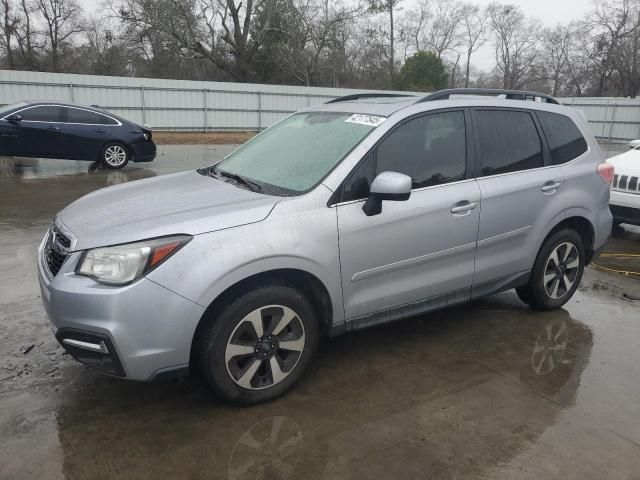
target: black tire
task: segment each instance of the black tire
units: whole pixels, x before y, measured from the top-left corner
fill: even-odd
[[[99,160],[106,168],[113,169],[120,169],[127,165],[130,159],[130,154],[128,148],[120,142],[109,142],[102,147]]]
[[[538,254],[528,284],[516,289],[519,298],[533,308],[541,310],[557,309],[563,305],[572,297],[579,285],[584,270],[586,254],[583,239],[576,231],[569,229],[563,229],[554,233],[545,241]],[[559,258],[559,264],[555,265],[555,261],[551,255],[555,252],[557,257],[563,257],[565,253],[569,256],[565,259]],[[577,260],[577,266],[571,267]],[[549,280],[545,283],[545,277]]]
[[[320,333],[317,315],[312,305],[304,295],[292,287],[283,285],[267,285],[250,291],[232,300],[215,311],[212,318],[199,335],[197,356],[198,370],[213,391],[228,402],[238,405],[251,405],[271,400],[285,393],[301,376],[311,361],[318,347]],[[296,315],[278,335],[270,334],[285,316],[286,308]],[[250,314],[254,315],[258,310],[263,330],[263,341],[258,340],[254,323],[246,319]],[[293,342],[300,342],[304,345],[301,352],[281,348],[280,342]],[[236,346],[254,351],[227,358],[227,349]],[[275,383],[272,365],[274,361],[284,378]],[[257,370],[251,371],[256,362],[261,362]],[[247,386],[241,386],[242,379]]]

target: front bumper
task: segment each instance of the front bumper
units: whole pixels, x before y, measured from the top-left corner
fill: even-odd
[[[620,223],[624,223],[634,225],[640,225],[640,209],[615,205],[611,205],[610,208],[613,216],[616,222]]]
[[[76,359],[92,367],[109,374],[135,380],[149,381],[170,371],[178,370],[183,372],[188,368],[192,341],[197,325],[204,312],[204,308],[146,278],[141,279],[125,287],[113,287],[102,285],[88,278],[76,275],[74,269],[82,252],[71,252],[55,276],[51,275],[42,258],[46,236],[38,249],[38,273],[43,303],[57,339]],[[103,345],[105,351],[99,351]]]
[[[615,220],[620,223],[624,223],[636,225],[640,225],[640,194],[623,192],[612,190],[610,198],[610,210]]]

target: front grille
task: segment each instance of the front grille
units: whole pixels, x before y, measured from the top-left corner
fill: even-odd
[[[621,191],[629,193],[640,193],[639,185],[638,176],[619,175],[614,175],[613,189],[617,191]]]
[[[56,276],[67,257],[71,246],[71,239],[65,235],[54,225],[50,228],[47,241],[43,253],[45,262],[48,269],[52,276]]]

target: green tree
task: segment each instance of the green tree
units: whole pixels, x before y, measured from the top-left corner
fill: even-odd
[[[443,62],[438,56],[431,52],[425,51],[420,51],[407,59],[401,69],[397,79],[397,87],[401,89],[417,91],[432,91],[446,88],[448,79]]]

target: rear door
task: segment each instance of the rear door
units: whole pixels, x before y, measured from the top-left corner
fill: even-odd
[[[102,114],[78,107],[64,107],[62,134],[67,157],[80,160],[97,160],[104,144],[113,137],[113,129],[120,125],[119,122],[112,118]]]
[[[505,284],[532,268],[544,231],[551,222],[559,221],[565,216],[566,200],[563,191],[564,176],[561,168],[552,166],[545,139],[534,113],[523,109],[476,108],[472,110],[477,154],[476,172],[481,194],[481,206],[474,286],[474,294],[482,294],[483,289],[491,290],[501,283]]]
[[[54,105],[38,105],[25,108],[15,113],[19,114],[23,119],[18,123],[17,136],[14,140],[16,143],[16,155],[21,155],[33,157],[54,158],[60,158],[62,149],[61,128],[61,107]]]
[[[354,170],[343,186],[341,201],[337,206],[341,271],[346,317],[350,319],[383,312],[394,307],[405,306],[410,309],[414,303],[455,292],[463,299],[469,296],[474,270],[474,258],[478,228],[480,191],[475,180],[467,177],[467,153],[472,144],[466,140],[467,118],[463,109],[425,114],[405,121],[389,133]],[[380,215],[366,216],[362,209],[373,177],[384,171],[394,171],[412,176],[413,188],[408,201],[384,201]]]

